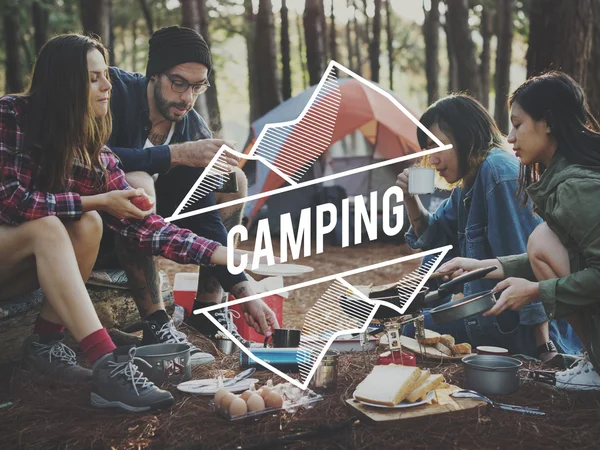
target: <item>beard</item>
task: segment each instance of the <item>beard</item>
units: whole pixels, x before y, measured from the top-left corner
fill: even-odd
[[[154,99],[158,112],[166,119],[173,122],[181,121],[189,111],[193,105],[190,105],[186,103],[174,102],[170,102],[166,100],[162,93],[162,88],[160,82],[156,82],[154,85]],[[171,113],[170,108],[175,107],[188,110],[184,114],[180,115],[175,115]]]

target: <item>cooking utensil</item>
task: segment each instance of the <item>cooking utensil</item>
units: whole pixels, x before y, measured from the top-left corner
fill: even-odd
[[[519,388],[520,381],[519,374],[519,370],[522,366],[522,362],[514,358],[503,356],[479,355],[472,355],[462,358],[465,376],[465,387],[480,393],[487,394],[507,395],[516,392]]]
[[[486,402],[495,408],[511,411],[537,415],[545,415],[545,412],[540,411],[538,407],[524,407],[515,405],[511,405],[503,403],[493,401],[484,395],[478,392],[466,389],[453,392],[450,396],[457,398],[477,398],[482,400]]]
[[[235,384],[242,380],[247,378],[251,376],[256,370],[255,368],[249,368],[239,373],[235,376],[229,380],[228,380],[223,383],[223,387],[227,387]]]
[[[186,343],[162,343],[137,347],[135,350],[135,356],[144,360],[150,367],[140,366],[144,374],[155,384],[160,385],[165,382],[176,383],[191,380],[190,344]]]
[[[433,309],[430,312],[433,322],[437,325],[453,322],[462,319],[487,311],[493,307],[497,300],[495,292],[490,290],[480,293],[473,294],[455,301],[448,302]]]
[[[263,276],[298,276],[314,271],[314,268],[309,266],[294,264],[275,264],[273,265],[261,264],[255,269],[251,268],[250,266],[245,269],[249,271]]]
[[[465,283],[477,280],[483,278],[488,274],[497,269],[497,265],[484,268],[469,272],[440,285],[438,290],[429,292],[427,286],[421,289],[407,309],[406,314],[416,313],[435,301],[454,293],[461,291]],[[393,283],[385,286],[373,287],[369,294],[369,298],[383,301],[391,303],[399,307],[403,306],[405,299],[401,299],[399,295],[397,283]],[[373,318],[383,319],[400,316],[398,312],[381,304]],[[342,302],[342,308],[348,313],[348,312]]]
[[[236,349],[236,348],[232,340],[228,339],[223,339],[217,338],[216,341],[216,345],[217,349],[223,353],[223,354],[228,355],[232,354]]]
[[[177,389],[183,392],[204,395],[213,395],[222,387],[218,385],[218,380],[215,378],[209,379],[191,380],[177,385]],[[226,389],[233,393],[239,393],[248,390],[253,383],[257,383],[260,381],[256,378],[246,378],[239,381],[235,384],[226,386]]]
[[[505,356],[509,356],[509,351],[506,349],[500,347],[488,346],[478,346],[476,349],[476,353],[479,355],[490,355]]]
[[[321,391],[335,390],[337,385],[338,369],[338,363],[339,352],[332,350],[328,350],[321,361],[311,381],[311,389]]]
[[[297,329],[288,329],[281,328],[273,330],[273,335],[265,338],[264,343],[264,347],[266,348],[271,340],[274,348],[294,348],[299,347],[301,338],[301,330]]]

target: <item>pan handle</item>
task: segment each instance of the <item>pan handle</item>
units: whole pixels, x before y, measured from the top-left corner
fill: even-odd
[[[489,267],[478,269],[467,273],[440,285],[437,291],[433,291],[425,296],[425,302],[431,302],[448,295],[456,293],[460,291],[465,283],[481,279],[498,268],[497,266],[489,266]]]

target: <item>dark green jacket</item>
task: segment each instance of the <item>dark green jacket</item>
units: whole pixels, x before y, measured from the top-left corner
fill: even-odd
[[[571,275],[558,279],[544,280],[539,283],[541,299],[550,320],[570,308],[564,306],[581,307],[593,304],[600,305],[600,167],[588,167],[568,163],[564,157],[557,153],[553,158],[550,165],[537,182],[531,185],[527,190],[534,204],[535,212],[540,215],[568,250],[571,269]],[[507,277],[518,277],[536,281],[526,254],[498,258]],[[556,310],[557,303],[561,303],[559,311]]]

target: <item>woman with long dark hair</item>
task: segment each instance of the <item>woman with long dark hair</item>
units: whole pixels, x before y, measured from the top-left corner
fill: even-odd
[[[174,402],[171,394],[154,386],[138,369],[136,363],[144,365],[131,349],[123,353],[117,349],[99,320],[84,284],[90,274],[97,255],[102,232],[102,219],[113,229],[154,255],[161,255],[182,263],[226,264],[226,248],[167,223],[160,217],[133,206],[132,199],[144,195],[144,191],[130,189],[114,155],[104,144],[111,132],[109,101],[111,86],[108,76],[106,50],[98,41],[86,36],[71,34],[52,38],[40,51],[28,90],[22,94],[0,98],[0,294],[0,301],[42,287],[45,298],[32,335],[25,341],[23,363],[32,370],[73,381],[93,379],[92,405],[98,407],[117,407],[131,411],[141,411],[169,406]],[[69,329],[92,365],[92,371],[76,365],[75,353],[62,342],[64,326]]]
[[[569,369],[556,374],[556,385],[560,388],[576,390],[600,390],[600,208],[597,203],[600,186],[600,128],[597,121],[590,112],[581,86],[565,73],[552,72],[526,80],[510,97],[512,129],[508,138],[521,162],[519,193],[532,199],[536,212],[546,221],[536,228],[529,239],[526,253],[484,261],[459,258],[449,262],[440,269],[461,273],[493,263],[498,264],[500,268],[487,277],[505,279],[496,285],[495,290],[502,292],[497,303],[486,315],[493,316],[508,310],[519,309],[540,297],[549,318],[567,318],[582,341],[587,353]]]
[[[408,193],[408,170],[399,175],[397,183],[404,191],[404,200],[411,226],[405,237],[411,247],[427,250],[453,244],[453,255],[481,259],[486,259],[525,251],[529,235],[542,220],[533,213],[530,205],[521,209],[515,192],[518,184],[519,166],[517,159],[503,148],[504,138],[493,119],[479,102],[467,95],[457,94],[441,99],[429,107],[420,119],[421,123],[444,144],[452,144],[452,149],[429,155],[423,165],[433,167],[446,186],[453,187],[450,197],[442,203],[435,213],[431,214],[423,207],[418,196]],[[580,344],[566,323],[553,324],[549,331],[548,320],[540,302],[523,307],[517,312],[509,311],[496,318],[479,315],[444,326],[436,326],[426,314],[426,327],[453,336],[461,342],[469,342],[474,346],[488,345],[506,348],[512,353],[521,353],[539,357],[546,361],[556,355],[555,341],[561,352],[574,352],[580,350]],[[487,279],[466,283],[463,293],[467,295],[492,289],[494,284]],[[422,149],[438,147],[430,137],[419,128],[417,136]]]

